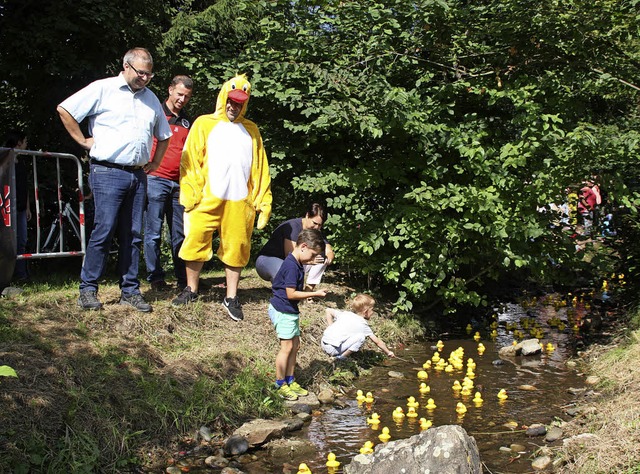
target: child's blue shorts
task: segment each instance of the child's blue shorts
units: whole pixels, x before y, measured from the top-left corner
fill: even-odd
[[[299,314],[285,313],[280,312],[277,310],[270,304],[268,310],[269,317],[274,325],[278,338],[286,340],[292,339],[296,336],[300,336],[299,319]]]

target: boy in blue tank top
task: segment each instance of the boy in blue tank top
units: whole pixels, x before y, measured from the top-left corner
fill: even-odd
[[[308,391],[301,387],[294,379],[294,372],[297,354],[300,346],[300,334],[298,301],[308,298],[326,296],[326,290],[303,291],[304,275],[304,265],[313,261],[318,254],[322,254],[325,249],[325,243],[321,233],[315,229],[305,229],[299,235],[294,249],[286,258],[272,282],[272,288],[273,296],[270,301],[268,313],[280,341],[280,349],[276,357],[276,386],[281,397],[287,400],[297,400],[299,395],[307,395]]]

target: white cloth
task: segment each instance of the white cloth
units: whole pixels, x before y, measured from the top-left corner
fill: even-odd
[[[91,158],[127,166],[142,166],[149,161],[154,137],[161,141],[170,138],[172,134],[161,104],[155,94],[146,87],[138,91],[132,92],[121,73],[119,76],[95,81],[63,101],[60,105],[79,123],[87,117],[89,134],[93,136],[94,143],[89,153]]]
[[[327,344],[339,348],[352,336],[361,335],[363,343],[365,338],[374,334],[365,318],[349,311],[337,311],[335,314],[335,322],[325,329],[322,339],[323,344]],[[349,348],[345,348],[342,352]]]
[[[253,158],[253,144],[251,136],[242,124],[220,121],[211,131],[207,139],[207,147],[209,170],[208,184],[213,195],[223,200],[238,201],[246,198],[248,194],[248,182],[251,176],[251,169]]]

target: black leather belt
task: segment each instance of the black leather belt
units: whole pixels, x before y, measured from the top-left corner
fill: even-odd
[[[144,166],[130,166],[122,165],[101,160],[90,159],[90,163],[93,164],[110,168],[115,168],[130,172],[141,170]]]

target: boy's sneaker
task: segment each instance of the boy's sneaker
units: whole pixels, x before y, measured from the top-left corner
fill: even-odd
[[[99,310],[104,306],[97,297],[97,293],[94,291],[85,291],[80,293],[78,301],[78,305],[85,310]]]
[[[238,296],[231,298],[224,298],[222,304],[227,311],[230,317],[235,321],[240,321],[244,319],[242,308],[239,301]]]
[[[186,286],[182,291],[172,302],[172,306],[179,306],[188,304],[194,302],[198,300],[198,294],[191,291],[191,286]]]
[[[278,395],[285,400],[292,401],[298,400],[298,395],[292,391],[292,390],[289,385],[285,384],[284,383],[277,391]]]
[[[301,387],[298,383],[294,381],[294,382],[290,383],[289,386],[290,390],[294,393],[299,396],[304,396],[308,395],[309,391]]]
[[[121,296],[120,305],[130,306],[141,312],[151,312],[153,307],[145,301],[141,294],[137,293],[129,295],[122,294]]]

